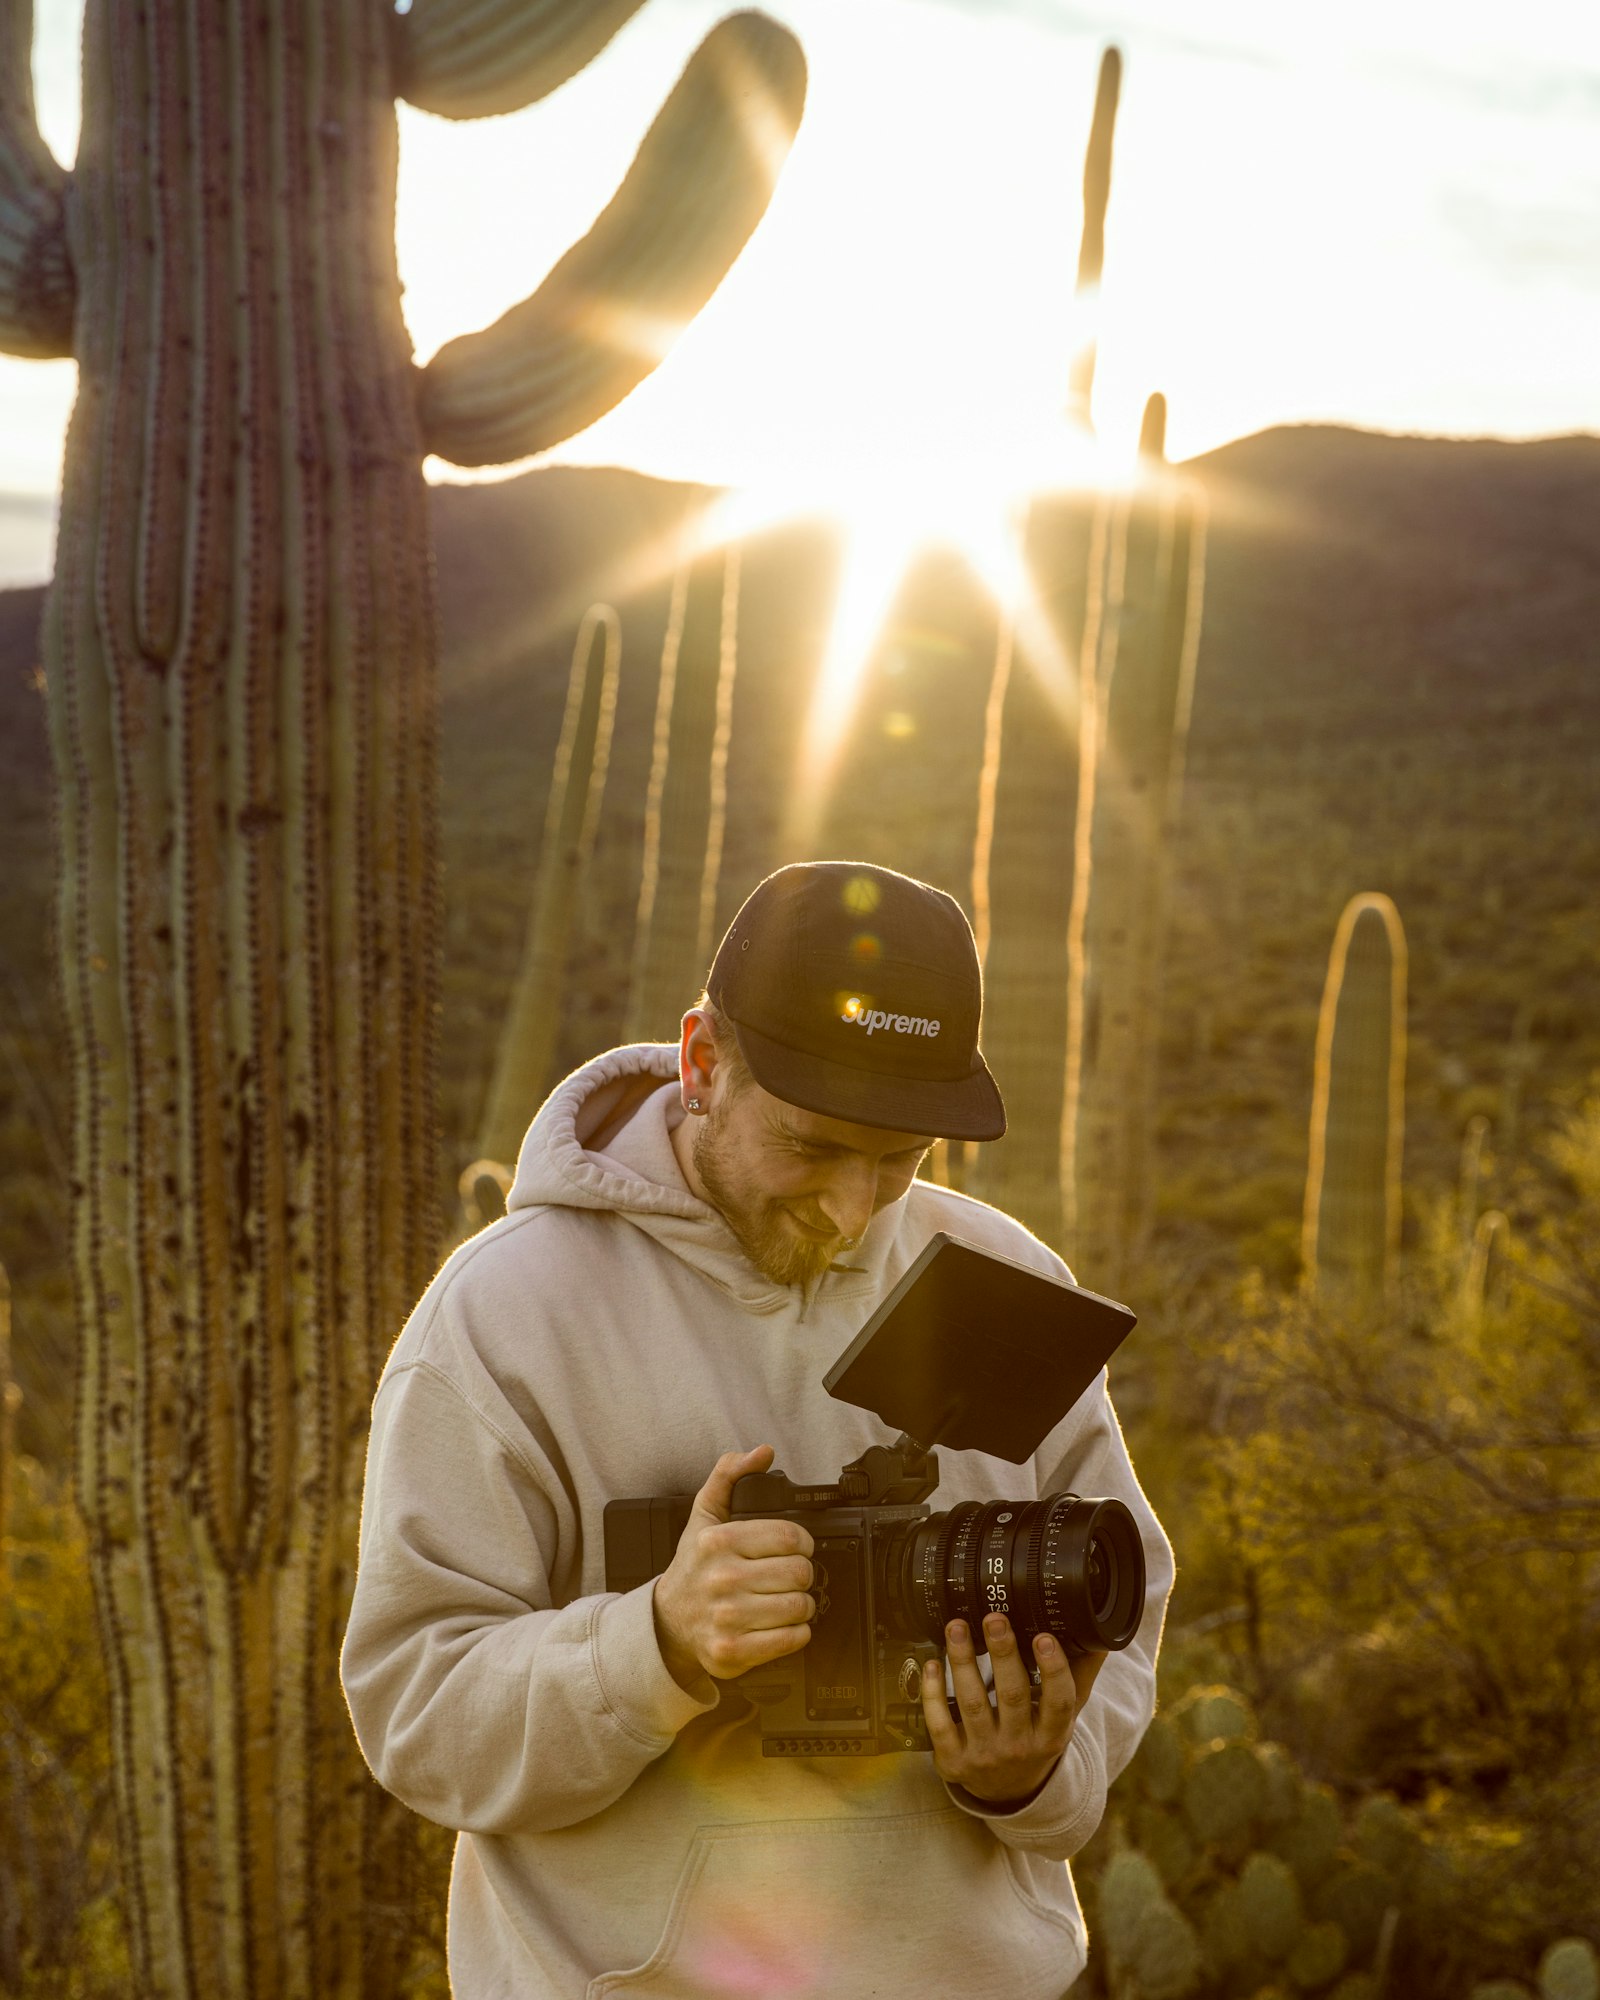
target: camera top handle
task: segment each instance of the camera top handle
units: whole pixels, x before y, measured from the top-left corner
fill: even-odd
[[[838,1483],[819,1485],[798,1485],[777,1469],[745,1476],[734,1485],[730,1511],[736,1516],[783,1513],[803,1509],[873,1506],[916,1506],[928,1498],[939,1484],[938,1455],[903,1433],[891,1446],[873,1445],[842,1469]]]

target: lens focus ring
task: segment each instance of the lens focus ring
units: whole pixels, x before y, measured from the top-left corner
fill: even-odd
[[[977,1636],[986,1613],[1003,1611],[1021,1638],[1048,1631],[1071,1653],[1119,1649],[1129,1644],[1138,1629],[1145,1591],[1145,1562],[1136,1522],[1121,1501],[1063,1493],[1032,1501],[967,1502],[908,1526],[891,1568],[898,1623],[939,1644],[951,1619],[964,1618]]]

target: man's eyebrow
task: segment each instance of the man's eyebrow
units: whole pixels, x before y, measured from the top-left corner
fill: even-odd
[[[860,1150],[843,1144],[811,1136],[797,1130],[784,1117],[776,1120],[776,1129],[780,1135],[815,1151],[837,1154],[852,1153]],[[927,1151],[933,1142],[919,1141],[907,1146],[898,1148],[882,1156],[888,1158],[899,1158],[915,1154],[920,1156]]]
[[[779,1135],[815,1150],[831,1152],[842,1152],[852,1150],[840,1144],[811,1136],[797,1129],[785,1118],[779,1117],[775,1122]]]

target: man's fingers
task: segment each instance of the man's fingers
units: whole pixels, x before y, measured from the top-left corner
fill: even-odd
[[[1059,1736],[1064,1740],[1072,1725],[1080,1699],[1073,1667],[1057,1642],[1048,1634],[1040,1634],[1034,1641],[1034,1656],[1040,1672],[1039,1728],[1042,1734],[1052,1738]]]
[[[1001,1614],[985,1618],[984,1634],[990,1657],[999,1719],[1002,1730],[1008,1736],[1019,1737],[1028,1734],[1032,1724],[1033,1691],[1030,1677],[1008,1619]]]
[[[744,1451],[723,1453],[694,1500],[692,1512],[715,1521],[726,1522],[729,1518],[733,1488],[739,1479],[749,1474],[768,1470],[774,1455],[774,1448],[768,1444]]]
[[[962,1734],[950,1712],[946,1691],[946,1679],[942,1663],[936,1659],[927,1662],[924,1668],[921,1689],[923,1712],[932,1751],[941,1762],[947,1764],[958,1755],[963,1746]]]
[[[753,1593],[725,1601],[718,1607],[718,1621],[731,1631],[762,1631],[811,1623],[816,1617],[817,1603],[809,1593],[797,1591],[781,1593]]]
[[[1081,1707],[1087,1698],[1102,1667],[1109,1656],[1105,1651],[1079,1656],[1070,1663],[1076,1690],[1077,1705]]]
[[[732,1679],[752,1668],[801,1650],[809,1643],[812,1628],[808,1624],[790,1625],[779,1628],[743,1633],[713,1640],[709,1649],[713,1660],[707,1670],[717,1679]]]
[[[755,1561],[771,1558],[791,1558],[808,1561],[814,1546],[812,1537],[800,1523],[770,1517],[756,1517],[709,1524],[701,1530],[702,1545],[709,1553]]]
[[[741,1574],[741,1587],[758,1593],[782,1593],[811,1590],[814,1579],[813,1565],[808,1557],[800,1555],[777,1557],[749,1562]]]
[[[977,1726],[993,1728],[993,1714],[987,1689],[977,1666],[973,1642],[965,1621],[955,1620],[946,1626],[947,1649],[955,1698],[965,1726],[969,1732]]]

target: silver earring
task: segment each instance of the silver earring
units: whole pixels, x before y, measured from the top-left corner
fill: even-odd
[[[701,1100],[697,1097],[692,1097],[687,1100],[687,1109],[693,1113],[697,1113],[701,1112],[702,1108]]]

